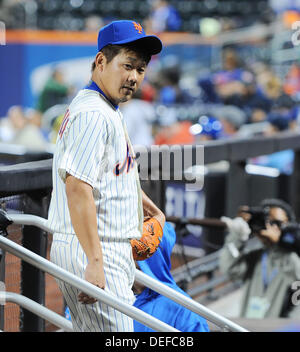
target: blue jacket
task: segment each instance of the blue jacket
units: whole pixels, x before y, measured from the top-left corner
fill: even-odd
[[[183,332],[208,332],[209,328],[206,320],[197,314],[191,311],[171,300],[155,292],[148,288],[145,288],[143,292],[137,296],[134,306]],[[153,256],[143,261],[138,261],[138,265],[143,272],[165,284],[179,292],[189,297],[183,290],[178,287],[170,272],[171,266],[171,255],[176,239],[176,234],[171,224],[166,222],[163,231],[163,236],[162,241],[158,249]],[[153,330],[134,320],[134,331],[139,332],[152,332]]]

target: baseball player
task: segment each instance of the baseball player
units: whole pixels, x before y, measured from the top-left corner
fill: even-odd
[[[98,51],[93,64],[91,81],[72,101],[65,115],[58,134],[53,162],[53,188],[48,217],[48,225],[53,231],[53,240],[50,257],[54,263],[95,285],[129,304],[133,304],[134,296],[132,291],[135,269],[131,241],[142,237],[144,213],[151,217],[163,228],[165,220],[164,215],[142,191],[140,186],[135,157],[118,104],[130,99],[144,78],[146,68],[152,55],[160,53],[162,46],[160,39],[155,36],[147,36],[140,24],[133,21],[114,21],[100,30],[98,37]],[[70,310],[74,331],[99,331],[104,332],[133,331],[133,320],[127,316],[63,282],[57,280]]]

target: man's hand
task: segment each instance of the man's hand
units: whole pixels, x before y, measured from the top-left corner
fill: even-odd
[[[142,191],[143,210],[144,212],[144,221],[145,221],[150,218],[155,218],[160,224],[162,229],[164,228],[165,220],[166,220],[165,217],[164,213],[159,209],[147,195]]]
[[[105,287],[105,279],[103,267],[102,263],[96,262],[92,263],[88,263],[88,264],[85,271],[85,280],[98,287],[102,289],[106,288]],[[80,292],[78,296],[78,301],[85,304],[92,304],[98,301],[97,300],[97,299],[93,297],[88,296],[85,292]]]
[[[248,206],[240,206],[238,209],[237,216],[240,217],[248,223],[251,218],[251,214],[249,212],[250,207]]]
[[[88,264],[85,270],[85,279],[91,283],[103,289],[105,286],[105,282],[103,266],[102,246],[98,235],[97,224],[96,208],[93,196],[92,187],[88,184],[70,175],[68,175],[66,179],[66,191],[69,209],[73,227],[81,246],[87,257]],[[85,293],[81,292],[78,297],[79,301],[86,304],[95,303],[97,300],[89,296]]]
[[[233,233],[239,238],[243,241],[247,241],[251,232],[251,230],[248,224],[243,218],[239,217],[232,219],[228,217],[223,216],[222,215],[221,220],[226,223],[229,232]]]
[[[268,240],[273,243],[277,243],[279,240],[281,235],[281,231],[279,227],[275,224],[271,225],[271,224],[267,222],[266,225],[266,229],[259,232],[259,236],[264,239]]]

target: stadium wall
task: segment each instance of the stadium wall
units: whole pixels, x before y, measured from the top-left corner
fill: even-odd
[[[8,30],[6,34],[6,45],[0,47],[0,75],[1,79],[0,92],[1,101],[0,108],[0,117],[5,116],[10,106],[17,105],[34,108],[39,94],[54,67],[58,67],[63,70],[67,84],[71,85],[75,91],[85,85],[89,79],[91,63],[96,53],[97,33],[93,32],[38,31],[28,30]],[[165,46],[160,59],[171,55],[181,62],[181,68],[185,67],[187,63],[192,63],[198,67],[210,65],[213,54],[214,40],[203,39],[198,35],[186,33],[162,33],[161,38]],[[153,64],[157,61],[154,57]]]

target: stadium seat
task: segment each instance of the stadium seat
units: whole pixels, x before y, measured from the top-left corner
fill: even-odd
[[[83,28],[83,24],[86,18],[91,15],[99,16],[107,20],[114,19],[134,19],[141,22],[151,14],[150,3],[138,0],[122,0],[122,6],[120,6],[120,0],[91,0],[87,1],[79,0],[35,0],[37,6],[38,28],[43,29],[64,29],[79,30]],[[265,22],[266,13],[270,10],[268,4],[268,0],[242,0],[238,1],[230,0],[186,0],[182,1],[178,0],[171,0],[170,4],[174,6],[178,11],[182,19],[181,31],[189,31],[198,33],[198,23],[201,18],[208,17],[220,18],[229,16],[234,20],[235,16],[240,17],[239,14],[243,14],[243,20],[241,25],[246,26],[259,21]],[[13,21],[14,28],[24,28],[25,24],[24,11],[23,6],[17,6],[14,8]],[[73,19],[67,19],[68,25],[61,22],[55,19],[72,14]]]

